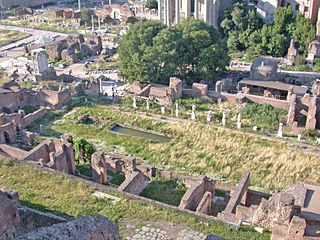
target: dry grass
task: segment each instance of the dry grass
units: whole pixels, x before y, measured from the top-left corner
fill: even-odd
[[[91,105],[93,106],[77,108],[52,125],[44,124],[47,136],[70,133],[75,137],[83,137],[101,147],[105,147],[115,151],[119,150],[135,156],[142,156],[152,165],[182,173],[193,174],[205,174],[219,180],[223,177],[234,183],[238,181],[244,171],[249,170],[251,174],[251,184],[266,189],[283,189],[298,181],[315,180],[316,176],[313,170],[320,167],[320,156],[310,153],[303,153],[297,150],[293,149],[282,143],[270,141],[245,135],[232,133],[223,129],[218,129],[213,126],[202,126],[197,124],[183,123],[171,123],[153,120],[146,117],[132,116],[116,112],[108,107]],[[160,144],[129,136],[120,136],[108,131],[106,127],[116,122],[129,125],[133,124],[142,128],[168,133],[178,137],[168,143]],[[102,129],[95,125],[78,126],[74,122],[80,115],[105,116],[108,122]],[[33,130],[38,129],[38,126],[33,126]],[[163,166],[163,162],[168,164]]]
[[[13,42],[15,42],[28,37],[30,36],[30,34],[17,31],[8,30],[4,29],[0,29],[0,47],[7,45]]]
[[[207,234],[214,233],[224,238],[241,240],[248,239],[260,239],[262,240],[270,238],[270,233],[266,232],[262,234],[255,232],[252,228],[242,227],[237,231],[220,223],[210,221],[206,225],[193,216],[157,207],[137,201],[118,196],[121,200],[116,204],[112,204],[107,200],[101,200],[90,195],[96,190],[84,184],[69,180],[64,176],[57,176],[50,173],[41,172],[38,170],[21,164],[17,164],[0,156],[0,187],[5,186],[10,188],[18,192],[22,204],[43,212],[49,212],[61,216],[77,217],[81,215],[91,215],[100,214],[107,217],[118,225],[121,232],[127,229],[127,222],[132,220],[138,224],[142,224],[147,221],[149,222],[168,221],[174,224],[184,224],[194,230],[200,231]],[[127,236],[123,234],[120,239],[126,239]]]

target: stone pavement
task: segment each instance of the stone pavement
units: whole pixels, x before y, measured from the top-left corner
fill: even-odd
[[[206,235],[202,233],[196,231],[185,229],[184,229],[179,232],[177,237],[175,238],[170,237],[168,233],[160,228],[153,227],[149,224],[146,226],[141,227],[143,228],[137,229],[135,231],[135,235],[131,237],[127,237],[128,240],[144,240],[142,239],[149,240],[169,240],[173,239],[180,240],[204,240],[206,239]]]

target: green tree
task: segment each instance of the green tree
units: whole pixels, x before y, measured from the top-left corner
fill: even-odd
[[[308,49],[309,43],[315,39],[316,37],[316,27],[311,25],[309,19],[305,18],[302,14],[298,13],[296,17],[291,29],[291,38],[293,38],[295,43],[298,50],[301,55],[307,56]]]
[[[88,24],[91,24],[91,10],[87,8],[83,8],[82,10],[81,8],[81,22],[84,22]]]
[[[165,25],[157,21],[147,21],[145,22],[141,22],[131,25],[127,33],[119,43],[118,51],[120,58],[121,74],[124,78],[130,82],[132,82],[136,80],[142,83],[147,83],[156,76],[155,68],[154,63],[152,59],[150,59],[153,46],[153,39],[161,30],[165,28]]]
[[[255,8],[243,4],[237,3],[232,6],[226,9],[224,14],[224,18],[221,23],[221,27],[225,36],[228,37],[228,43],[229,51],[232,52],[241,51],[247,49],[249,46],[249,38],[252,33],[262,27],[262,20],[258,16]]]
[[[283,8],[285,7],[279,7],[281,8],[277,8],[276,13],[274,16],[274,19],[273,26],[275,30],[274,31],[280,34],[285,34],[283,35],[289,36],[289,31],[290,26],[293,22],[293,12],[291,8],[292,7]]]
[[[145,7],[149,8],[150,9],[158,9],[158,1],[156,0],[147,0],[146,5],[145,3]]]
[[[218,71],[224,70],[229,61],[229,57],[224,53],[227,51],[225,42],[221,38],[219,32],[212,26],[201,20],[196,20],[193,18],[187,18],[180,24],[175,25],[174,28],[167,28],[158,22],[150,22],[139,23],[132,26],[119,44],[118,52],[120,57],[120,63],[122,71],[122,75],[130,82],[137,80],[142,83],[155,82],[167,84],[170,77],[175,76],[185,79],[191,83],[196,81],[213,79]],[[215,54],[215,56],[210,56],[210,54]]]
[[[73,145],[75,153],[75,157],[76,161],[81,162],[86,162],[91,160],[91,156],[95,151],[94,145],[88,142],[83,138],[79,138],[74,141],[74,145]]]

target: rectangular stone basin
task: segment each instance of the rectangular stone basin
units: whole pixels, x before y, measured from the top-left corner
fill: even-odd
[[[172,138],[168,136],[163,135],[154,133],[153,132],[149,132],[142,130],[134,128],[124,126],[122,125],[116,124],[109,128],[109,130],[110,130],[117,133],[128,135],[150,139],[155,142],[162,143],[169,142]]]

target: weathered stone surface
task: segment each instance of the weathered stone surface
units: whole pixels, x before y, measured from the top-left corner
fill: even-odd
[[[61,54],[61,58],[64,60],[68,61],[72,63],[76,63],[78,62],[78,58],[76,54],[74,54],[71,50],[67,49],[64,49]]]
[[[94,152],[96,153],[92,154],[91,161],[92,173],[92,177],[93,181],[94,181],[101,184],[106,184],[107,182],[107,169],[106,162],[104,158],[104,154],[100,152]]]
[[[210,236],[209,234],[205,240],[225,240],[227,239],[223,238],[217,236],[213,234],[210,234]]]
[[[20,221],[19,215],[17,210],[17,206],[14,200],[10,199],[7,194],[0,191],[0,239],[13,239],[15,235],[15,224],[16,224]]]
[[[289,224],[291,218],[293,213],[294,203],[294,197],[290,194],[284,192],[276,195],[270,198],[268,201],[264,200],[262,202],[259,206],[253,217],[253,224],[256,225],[262,226],[267,228],[271,228],[273,226],[273,222],[277,222],[285,224]]]
[[[264,58],[257,58],[254,62],[251,67],[250,73],[251,77],[252,78],[256,80],[271,81],[277,81],[278,79],[278,75],[277,70],[278,68],[277,63],[275,60]]]
[[[22,240],[39,240],[37,239],[46,240],[50,240],[54,239],[59,240],[119,240],[119,235],[117,226],[106,218],[100,215],[96,215],[94,216],[82,216],[72,221],[66,223],[62,223],[56,224],[50,227],[40,228],[32,232],[16,238]]]
[[[62,223],[63,222],[67,222],[67,220],[49,213],[43,213],[23,206],[19,206],[18,209],[20,220],[15,226],[16,228],[16,235],[21,235],[26,234],[38,228],[43,227],[48,227],[54,224]]]
[[[0,189],[0,192],[5,193],[3,194],[7,195],[7,197],[13,201],[16,205],[20,204],[20,201],[18,193],[15,191],[6,187],[4,187]]]
[[[145,178],[142,172],[138,171],[134,171],[133,173],[126,177],[125,181],[118,187],[118,190],[134,194],[138,195],[142,192],[146,185],[145,182]]]

